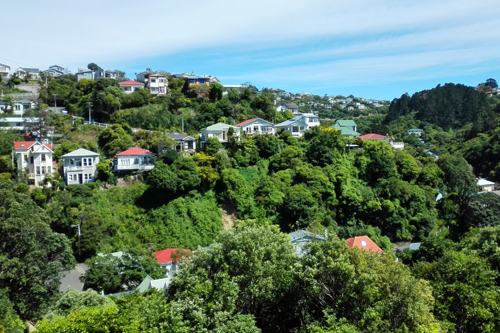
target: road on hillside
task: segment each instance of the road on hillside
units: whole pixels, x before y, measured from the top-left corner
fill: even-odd
[[[64,271],[63,276],[60,281],[60,285],[59,290],[64,293],[69,287],[77,291],[83,291],[83,284],[80,279],[81,276],[85,275],[85,273],[89,268],[88,266],[82,263],[78,263],[73,270],[69,271]]]

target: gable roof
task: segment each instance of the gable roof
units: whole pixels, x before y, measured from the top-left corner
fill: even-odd
[[[354,120],[337,120],[336,123],[337,124],[343,127],[350,127],[357,126]]]
[[[495,182],[490,181],[485,179],[480,178],[477,182],[477,186],[488,186],[495,185]]]
[[[359,137],[361,139],[386,139],[386,137],[385,136],[373,133],[368,133],[370,134],[366,134]]]
[[[117,154],[116,156],[127,156],[146,155],[154,155],[153,153],[148,150],[143,149],[138,147],[134,147],[127,150]]]
[[[360,135],[361,134],[347,127],[343,127],[337,124],[335,124],[329,127],[332,129],[335,129],[341,131],[341,136],[350,136],[359,137]]]
[[[28,149],[32,147],[33,145],[38,144],[44,146],[45,146],[51,150],[52,150],[52,145],[50,144],[43,144],[39,142],[35,141],[25,141],[23,142],[14,142],[14,146],[15,150]]]
[[[348,247],[352,249],[354,247],[375,253],[385,253],[382,249],[367,236],[355,236],[357,237],[353,237],[346,240],[347,244]]]
[[[195,141],[196,139],[190,136],[178,132],[174,132],[172,133],[167,133],[166,135],[170,138],[174,140],[178,141],[182,140]]]
[[[80,148],[78,149],[73,151],[66,154],[62,156],[63,158],[70,157],[75,157],[92,156],[98,156],[99,154],[95,152],[86,149]]]
[[[205,130],[210,131],[217,131],[226,130],[230,128],[233,128],[238,131],[239,127],[223,123],[216,123],[216,124],[206,127]]]
[[[182,253],[186,253],[190,251],[187,249],[183,249],[170,248],[162,250],[154,252],[153,252],[155,255],[159,264],[165,264],[174,261],[179,261],[179,257],[174,260],[172,257],[172,254]]]
[[[249,119],[244,121],[240,123],[235,125],[236,126],[240,126],[238,127],[245,125],[246,125],[257,120],[260,120],[267,123],[271,125],[275,125],[274,124],[261,118],[251,118],[253,119]]]

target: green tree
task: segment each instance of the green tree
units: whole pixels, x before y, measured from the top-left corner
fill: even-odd
[[[8,296],[20,316],[24,319],[36,319],[42,314],[58,292],[59,282],[63,270],[73,268],[74,260],[69,242],[66,236],[52,231],[49,225],[50,220],[46,212],[35,204],[29,195],[15,191],[13,184],[9,181],[0,179],[0,273],[0,289],[8,288],[9,292]]]
[[[128,149],[133,145],[132,137],[122,126],[118,124],[115,124],[105,129],[98,134],[98,142],[99,146],[107,157],[112,157],[121,151]]]

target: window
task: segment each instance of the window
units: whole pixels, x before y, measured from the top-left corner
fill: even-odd
[[[72,174],[69,174],[68,177],[68,181],[72,181],[73,179],[73,178]]]
[[[16,111],[17,110],[21,110],[21,105],[17,104],[15,106]]]
[[[74,161],[75,163],[74,159],[71,159],[70,161],[70,165],[74,165]]]
[[[46,155],[45,154],[41,154],[41,161],[44,162],[46,161]]]
[[[40,173],[40,166],[37,166],[36,169],[36,174],[39,175]]]
[[[92,174],[88,174],[88,180],[92,180],[93,176],[92,178]]]
[[[89,158],[88,161],[88,165],[91,166],[92,166],[93,162],[93,158]]]
[[[156,79],[151,79],[151,83],[156,83]]]
[[[75,161],[76,165],[77,166],[82,166],[82,161],[81,160],[77,160]]]
[[[28,162],[28,155],[27,154],[23,154],[24,158],[24,161],[27,162]]]
[[[83,166],[87,166],[87,160],[85,157],[83,160]]]
[[[160,83],[164,83],[164,79],[160,79],[159,81]]]
[[[139,164],[139,158],[135,158],[134,160],[134,164]]]
[[[35,163],[34,162],[34,157],[32,156],[31,155],[30,160],[31,164]]]
[[[130,164],[130,160],[128,159],[120,159],[120,165],[123,166],[129,166]]]
[[[367,245],[366,241],[361,241],[361,245],[362,247],[366,247]]]
[[[87,181],[88,179],[88,174],[84,174],[84,180]]]
[[[297,126],[293,126],[292,128],[292,132],[299,132],[299,127]]]
[[[196,80],[194,79],[189,79],[189,83],[191,84],[195,84],[196,82]]]
[[[41,174],[44,175],[45,173],[45,166],[42,166],[41,169]]]

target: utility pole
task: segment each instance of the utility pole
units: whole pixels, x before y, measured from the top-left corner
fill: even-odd
[[[184,117],[182,117],[182,133],[184,133]]]
[[[81,228],[80,229],[81,225],[79,224],[74,224],[76,225],[72,225],[70,226],[78,229],[78,235],[79,251],[79,257],[81,257]]]
[[[92,104],[91,102],[87,102],[89,107],[89,125],[91,122],[91,110]]]
[[[59,94],[52,94],[54,97],[55,104],[55,108],[54,112],[56,112],[57,106],[57,95]]]

